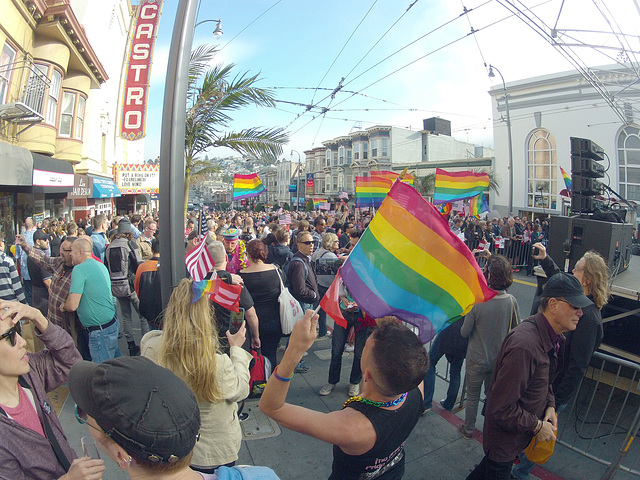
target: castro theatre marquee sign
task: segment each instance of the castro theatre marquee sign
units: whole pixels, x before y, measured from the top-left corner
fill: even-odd
[[[128,140],[137,140],[145,137],[146,112],[152,57],[163,0],[141,0],[138,8],[136,21],[132,31],[130,48],[128,53],[126,67],[126,79],[124,85],[121,118],[121,137]]]
[[[114,165],[114,178],[118,187],[122,194],[155,194],[159,193],[159,165],[117,164]]]

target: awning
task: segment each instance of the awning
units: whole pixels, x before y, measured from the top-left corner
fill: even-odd
[[[57,159],[36,153],[32,153],[33,161],[33,178],[32,176],[33,193],[66,193],[72,191],[74,184],[74,172],[72,164],[64,160]]]
[[[92,176],[88,176],[92,180],[93,186],[93,190],[91,198],[107,198],[120,197],[121,193],[116,185],[113,180],[109,179]]]

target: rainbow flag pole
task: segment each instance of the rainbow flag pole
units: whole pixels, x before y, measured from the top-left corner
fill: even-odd
[[[244,175],[240,174],[234,174],[234,180],[232,201],[254,197],[259,195],[266,190],[257,173]]]
[[[449,323],[469,312],[474,304],[489,300],[497,294],[488,285],[473,255],[464,242],[452,233],[445,219],[435,206],[428,202],[411,186],[402,182],[395,182],[367,229],[341,269],[343,281],[357,302],[367,314],[375,318],[393,315],[417,327],[419,337],[425,344]]]
[[[481,193],[488,188],[490,181],[489,177],[487,173],[478,173],[470,171],[450,172],[438,168],[436,171],[435,190],[433,204],[440,204],[474,197]]]

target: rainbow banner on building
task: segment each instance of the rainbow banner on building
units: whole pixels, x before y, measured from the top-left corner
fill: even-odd
[[[400,174],[394,172],[388,171],[370,171],[370,177],[385,180],[389,183],[389,190],[393,183]],[[413,185],[414,179],[413,175],[406,173],[402,181],[409,184]]]
[[[473,305],[493,298],[497,293],[490,289],[473,255],[466,245],[450,231],[448,224],[437,208],[428,202],[411,186],[401,182],[395,182],[392,188],[365,232],[341,269],[342,278],[356,301],[366,313],[375,318],[393,315],[417,327],[419,338],[425,343],[429,341],[450,322],[469,312]]]
[[[478,173],[470,171],[450,172],[438,168],[436,169],[435,190],[433,204],[440,204],[474,197],[478,195],[488,188],[490,181],[489,177],[487,173]]]
[[[378,208],[386,196],[390,189],[389,183],[386,179],[382,179],[371,177],[360,177],[356,176],[356,207],[359,208],[369,207]]]
[[[266,190],[257,173],[244,175],[240,174],[235,174],[234,177],[233,193],[232,200],[239,200],[254,197],[259,195]]]
[[[485,195],[481,193],[477,196],[470,199],[470,211],[471,215],[476,216],[474,217],[480,218],[481,214],[489,211],[489,206],[487,201]]]

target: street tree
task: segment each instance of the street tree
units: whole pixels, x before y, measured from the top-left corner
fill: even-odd
[[[189,72],[185,134],[185,184],[184,203],[186,212],[189,187],[192,181],[202,180],[207,174],[219,171],[219,167],[215,166],[205,158],[201,158],[202,154],[213,147],[228,147],[244,157],[269,158],[277,158],[282,152],[282,146],[288,142],[288,134],[280,127],[267,128],[254,126],[237,131],[229,131],[229,124],[233,120],[231,113],[247,106],[268,107],[275,107],[274,95],[271,90],[255,86],[260,79],[259,74],[251,75],[247,72],[241,73],[233,73],[234,64],[209,66],[217,51],[217,47],[204,45],[191,52]]]

